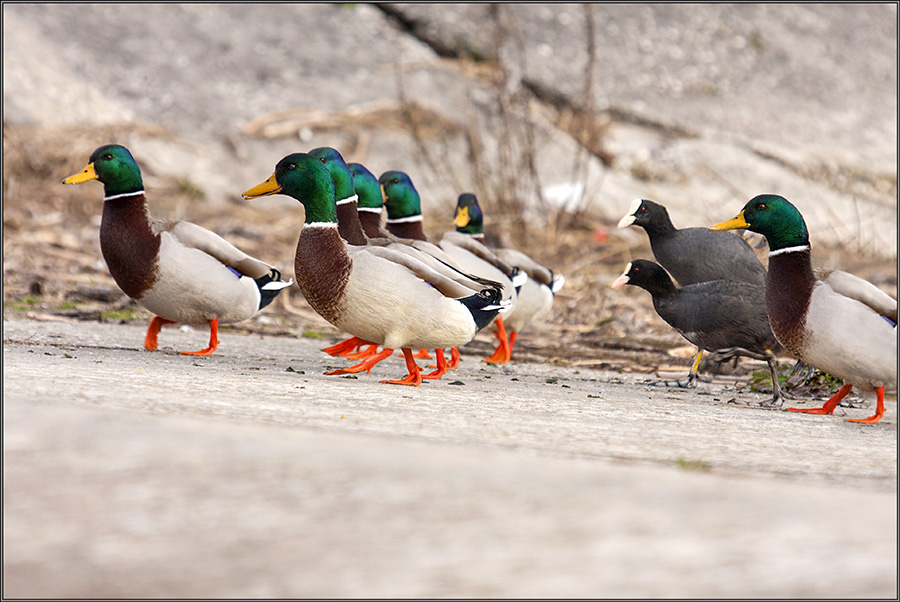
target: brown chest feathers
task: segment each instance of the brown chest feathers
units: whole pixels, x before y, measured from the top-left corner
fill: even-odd
[[[766,293],[766,304],[771,328],[776,337],[785,348],[795,353],[801,348],[806,337],[805,326],[815,280],[811,267],[809,250],[770,256],[767,278]]]
[[[100,231],[100,241],[101,251],[112,277],[125,294],[134,299],[138,299],[156,283],[158,272],[158,257],[160,245],[160,237],[152,228],[143,193],[104,202]]]
[[[426,241],[428,240],[424,232],[422,222],[420,219],[419,221],[392,223],[388,220],[387,227],[388,231],[398,237]]]
[[[312,227],[304,226],[299,239],[295,257],[295,274],[298,286],[311,307],[331,324],[337,321],[343,312],[343,293],[349,278],[352,264],[337,229],[329,227]]]

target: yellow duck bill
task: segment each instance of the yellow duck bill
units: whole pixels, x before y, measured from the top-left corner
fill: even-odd
[[[98,179],[98,176],[95,170],[93,163],[89,163],[82,171],[71,176],[63,180],[62,184],[78,184],[89,181]]]
[[[743,211],[735,217],[731,219],[709,227],[709,230],[720,231],[738,229],[745,229],[749,227],[749,225],[744,218]]]
[[[274,172],[273,175],[266,181],[242,193],[243,198],[250,199],[279,193],[282,191],[282,187],[278,184]]]

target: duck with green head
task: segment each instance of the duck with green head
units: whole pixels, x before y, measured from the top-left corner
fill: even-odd
[[[358,196],[358,215],[362,228],[368,238],[387,238],[391,235],[382,224],[382,218],[384,213],[382,192],[377,178],[363,165],[359,163],[348,164],[353,176],[354,189]]]
[[[766,308],[773,333],[785,349],[810,365],[844,381],[844,386],[819,409],[788,408],[792,411],[829,415],[855,385],[864,391],[874,390],[877,395],[876,413],[868,418],[850,420],[868,424],[877,423],[884,415],[884,386],[897,387],[897,302],[872,284],[848,273],[836,270],[817,272],[812,269],[809,235],[805,221],[797,208],[781,196],[766,194],[751,199],[734,219],[712,226],[714,230],[749,229],[766,237],[769,248],[769,261],[766,285]]]
[[[358,195],[355,190],[353,174],[343,157],[337,150],[331,147],[320,147],[309,151],[309,154],[320,159],[328,170],[335,184],[336,203],[339,232],[342,238],[352,245],[367,245],[367,238],[358,219]]]
[[[271,302],[278,293],[293,283],[282,281],[277,269],[244,253],[214,233],[190,222],[154,219],[148,211],[140,169],[130,152],[124,146],[112,144],[95,149],[83,171],[64,179],[63,184],[77,184],[98,179],[105,189],[100,232],[100,247],[110,273],[117,284],[127,295],[156,315],[151,321],[145,339],[145,349],[157,350],[159,331],[164,324],[209,324],[210,338],[207,349],[183,354],[209,356],[217,349],[218,326],[249,319]]]
[[[406,173],[394,170],[383,173],[378,180],[382,190],[385,209],[387,210],[387,218],[386,222],[388,231],[397,237],[422,240],[427,240],[423,227],[423,217],[421,211],[420,197],[411,180]]]
[[[555,294],[564,285],[564,277],[554,273],[525,254],[515,249],[505,248],[492,248],[502,261],[518,269],[528,277],[524,284],[519,288],[515,307],[502,320],[497,322],[497,335],[499,344],[493,355],[484,361],[490,363],[504,364],[510,361],[512,351],[519,332],[534,322],[544,317],[551,311]],[[459,195],[454,222],[457,232],[471,237],[482,244],[485,244],[483,212],[475,195],[470,192]]]
[[[510,301],[510,309],[499,314],[496,321],[498,339],[509,342],[503,324],[506,315],[513,311],[517,302],[518,290],[527,279],[526,273],[506,263],[491,249],[475,238],[458,231],[448,231],[443,234],[437,244],[464,272],[486,278],[502,284],[504,298]],[[408,175],[400,171],[387,171],[379,178],[388,215],[387,226],[389,231],[396,233],[411,234],[426,239],[422,227],[420,196]]]
[[[503,308],[498,287],[476,293],[403,253],[375,245],[357,246],[347,245],[338,232],[334,181],[322,161],[308,154],[295,153],[280,160],[269,180],[243,193],[246,199],[281,193],[300,201],[306,210],[306,217],[298,242],[295,258],[295,275],[299,286],[311,307],[334,326],[359,338],[383,346],[383,351],[367,359],[373,365],[400,348],[405,356],[408,374],[404,379],[388,382],[407,385],[421,384],[421,375],[410,348],[434,349],[465,344]]]
[[[363,218],[370,213],[361,210],[360,199],[364,198],[366,207],[375,206],[374,193],[378,196],[377,205],[381,206],[381,189],[376,179],[361,165],[355,170],[345,161],[339,151],[330,147],[321,147],[309,152],[323,162],[335,182],[337,201],[337,219],[339,231],[348,244],[382,246],[394,251],[409,255],[417,261],[425,262],[428,267],[470,289],[471,295],[497,286],[494,282],[476,281],[470,274],[464,274],[440,248],[425,241],[410,239],[402,239],[384,231],[376,232],[381,236],[371,237],[365,233]],[[374,356],[377,352],[377,345],[354,336],[325,349],[327,353],[360,360]],[[436,349],[437,362],[434,372],[422,375],[422,379],[438,379],[449,369],[458,367],[459,353],[456,347],[451,347],[451,360],[447,362],[443,349]],[[420,349],[413,358],[430,359],[427,349]],[[351,371],[358,367],[351,367],[344,371]],[[365,349],[359,350],[365,344]]]

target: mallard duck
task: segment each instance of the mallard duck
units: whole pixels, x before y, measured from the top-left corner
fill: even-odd
[[[376,238],[367,236],[362,229],[362,217],[367,213],[358,211],[360,192],[366,196],[366,206],[374,206],[374,199],[370,198],[375,190],[380,200],[381,190],[376,180],[373,185],[369,180],[375,178],[363,166],[358,177],[336,149],[329,147],[322,147],[310,153],[322,160],[335,181],[337,195],[347,200],[337,203],[337,216],[339,231],[347,242],[380,246],[409,255],[424,263],[430,268],[470,289],[475,293],[491,287],[496,287],[498,283],[481,280],[476,281],[474,276],[462,273],[454,261],[436,245],[415,239],[401,239],[379,228]],[[340,355],[354,359],[369,358],[377,352],[377,345],[355,337],[345,340],[324,350],[333,355]],[[451,358],[448,363],[442,349],[435,349],[436,363],[434,372],[422,375],[422,379],[438,379],[449,370],[458,367],[460,355],[456,347],[451,347]],[[427,349],[420,349],[413,358],[430,359]],[[348,198],[349,191],[346,184],[351,181],[355,194]],[[363,345],[367,345],[363,351],[354,351]],[[351,233],[352,240],[342,233]],[[355,366],[344,370],[353,371]]]
[[[363,165],[359,163],[349,163],[348,165],[353,175],[354,189],[358,196],[358,216],[363,230],[368,238],[390,238],[391,235],[382,224],[383,211],[383,197],[378,179]]]
[[[325,165],[317,158],[305,153],[296,153],[283,158],[276,166],[274,174],[266,181],[243,193],[247,199],[280,193],[290,196],[304,204],[306,216],[295,255],[295,274],[298,284],[311,307],[334,326],[366,341],[382,345],[385,349],[368,360],[380,361],[398,347],[403,351],[408,371],[406,378],[382,382],[416,386],[421,383],[421,374],[412,353],[412,348],[434,349],[466,344],[504,308],[499,287],[489,288],[477,293],[442,275],[409,255],[378,245],[354,246],[346,244],[338,233],[334,183]]]
[[[208,323],[210,330],[209,346],[205,349],[180,353],[198,356],[209,356],[217,349],[218,324],[236,323],[251,318],[272,301],[280,291],[291,285],[293,281],[283,281],[277,269],[244,253],[216,234],[190,222],[154,219],[148,212],[140,169],[128,149],[119,145],[105,145],[94,151],[85,170],[65,179],[62,184],[77,184],[93,180],[103,183],[105,192],[100,230],[100,248],[111,275],[123,292],[154,314],[145,336],[145,349],[157,350],[159,332],[163,325],[177,323],[196,325]]]
[[[508,338],[504,325],[504,320],[515,308],[518,296],[518,289],[528,280],[525,273],[501,260],[494,251],[475,238],[465,233],[454,230],[444,233],[436,244],[442,249],[467,273],[490,279],[503,285],[503,298],[510,302],[509,310],[500,313],[495,320],[497,328],[496,335],[502,345],[508,345]],[[388,215],[387,228],[394,235],[427,240],[423,230],[420,197],[410,178],[406,173],[394,170],[383,173],[379,178]]]
[[[757,307],[765,304],[765,287],[754,283],[719,280],[691,284],[678,288],[664,269],[652,261],[638,259],[629,263],[622,274],[610,284],[612,289],[627,284],[639,287],[651,294],[654,308],[659,316],[690,342],[704,350],[732,356],[739,354],[765,360],[769,367],[773,382],[774,396],[769,403],[780,402],[783,396],[778,381],[776,364],[772,349],[779,348],[765,316],[756,311]],[[725,354],[724,349],[728,349],[731,354]]]
[[[358,209],[358,195],[355,190],[353,176],[340,153],[332,147],[320,147],[309,151],[309,154],[320,159],[328,170],[335,184],[336,192],[336,203],[338,219],[338,226],[341,237],[350,245],[367,245],[367,238],[357,217]]]
[[[552,308],[555,293],[563,287],[564,277],[539,264],[526,254],[514,249],[504,248],[491,248],[501,260],[525,273],[528,278],[518,291],[516,304],[512,311],[504,317],[502,323],[498,322],[498,330],[497,335],[500,342],[493,355],[484,360],[489,363],[506,364],[511,358],[511,353],[519,332],[530,324],[548,314]],[[469,236],[482,244],[486,244],[483,227],[483,212],[474,193],[463,193],[458,198],[454,223],[458,232]]]
[[[766,307],[774,336],[788,351],[809,364],[843,381],[843,387],[819,409],[787,408],[791,411],[830,415],[840,401],[856,386],[864,391],[875,390],[877,397],[877,408],[873,417],[849,420],[872,425],[884,416],[884,388],[888,385],[897,387],[897,301],[870,283],[848,273],[835,270],[816,274],[811,265],[811,248],[806,224],[800,212],[784,197],[769,194],[753,197],[735,218],[711,227],[715,230],[747,229],[765,236],[770,247],[766,291]]]

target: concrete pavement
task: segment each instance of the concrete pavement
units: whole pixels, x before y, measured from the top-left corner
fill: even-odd
[[[403,373],[402,360],[389,360],[357,379],[323,376],[325,369],[346,364],[321,354],[322,340],[222,332],[220,349],[209,359],[174,355],[174,349],[201,348],[207,334],[166,328],[158,354],[141,350],[144,326],[4,319],[4,597],[894,597],[897,590],[896,487],[896,402],[889,401],[886,418],[876,427],[848,424],[843,417],[812,417],[757,407],[763,396],[708,383],[691,392],[648,387],[631,375],[520,363],[500,369],[465,354],[460,370],[414,389],[378,384]],[[868,408],[840,410],[848,415],[868,415]]]

